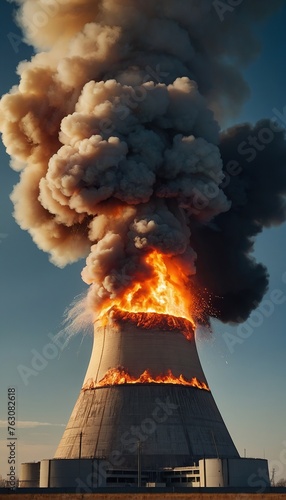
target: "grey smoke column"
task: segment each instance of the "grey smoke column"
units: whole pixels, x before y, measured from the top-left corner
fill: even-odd
[[[207,383],[198,357],[192,325],[186,320],[165,315],[131,314],[124,314],[115,311],[109,318],[107,326],[95,328],[94,347],[82,389],[54,458],[69,459],[99,457],[104,457],[116,468],[137,468],[137,447],[139,439],[142,444],[142,467],[147,468],[154,468],[189,465],[203,457],[238,457],[238,453],[229,434],[210,391],[189,386],[166,384],[130,384],[93,388],[111,368],[124,367],[133,377],[139,377],[147,368],[154,377],[171,371],[178,378],[181,374],[187,379],[197,378],[200,382]]]

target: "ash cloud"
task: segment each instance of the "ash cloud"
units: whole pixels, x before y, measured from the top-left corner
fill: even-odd
[[[250,165],[240,154],[242,173],[224,188],[226,162],[235,158],[237,145],[251,132],[247,125],[220,136],[218,121],[235,114],[249,94],[249,90],[239,71],[259,53],[259,44],[253,34],[253,23],[266,17],[283,5],[283,0],[242,2],[222,24],[210,0],[79,0],[19,0],[18,21],[24,30],[27,41],[38,51],[31,61],[19,64],[20,84],[0,100],[0,128],[13,168],[20,171],[20,181],[12,193],[16,219],[22,228],[28,230],[39,247],[50,254],[52,262],[60,267],[87,256],[82,278],[91,286],[85,306],[96,313],[104,301],[122,294],[131,281],[152,271],[143,262],[147,253],[156,249],[183,267],[192,287],[194,282],[202,299],[206,287],[219,317],[225,321],[242,321],[262,297],[267,287],[267,271],[251,258],[253,239],[263,228],[284,220],[283,197],[284,137],[281,131],[267,148],[268,165],[264,164],[266,155],[258,155]],[[211,193],[206,203],[200,203],[201,193]],[[269,184],[269,172],[276,178]],[[222,279],[219,269],[227,276]],[[267,191],[268,203],[264,202]]]
[[[222,134],[220,148],[224,165],[233,165],[235,175],[228,176],[225,181],[224,191],[231,204],[231,210],[213,219],[211,227],[196,227],[193,231],[193,241],[198,257],[196,265],[197,272],[194,278],[204,297],[206,288],[212,299],[212,305],[218,313],[218,318],[224,321],[240,322],[246,319],[252,310],[256,308],[267,290],[268,284],[268,275],[266,267],[254,260],[253,254],[255,238],[264,228],[278,225],[286,220],[286,151],[285,132],[282,126],[269,120],[262,120],[254,126],[247,124],[237,126]]]

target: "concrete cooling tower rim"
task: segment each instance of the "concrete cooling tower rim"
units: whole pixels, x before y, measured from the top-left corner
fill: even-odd
[[[201,382],[207,384],[198,356],[195,341],[194,328],[189,320],[161,314],[139,313],[140,314],[126,313],[116,309],[111,311],[105,326],[95,324],[94,333],[94,344],[92,354],[83,385],[85,388],[89,384],[96,385],[106,374],[110,369],[122,367],[135,377],[139,377],[146,369],[154,376],[165,374],[170,370],[176,378],[182,375],[187,379],[195,377]]]

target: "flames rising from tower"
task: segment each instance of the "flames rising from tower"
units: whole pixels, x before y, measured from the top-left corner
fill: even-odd
[[[248,125],[235,128],[220,135],[217,119],[223,120],[230,108],[235,113],[249,92],[238,68],[251,61],[259,49],[251,29],[253,22],[270,14],[282,4],[282,0],[243,2],[222,26],[212,0],[86,0],[58,1],[46,8],[46,23],[37,30],[30,22],[44,7],[42,0],[19,0],[18,19],[36,53],[30,62],[24,62],[19,65],[20,84],[0,100],[0,126],[13,168],[21,172],[20,181],[12,193],[16,219],[22,228],[28,230],[39,248],[50,253],[52,263],[63,266],[86,256],[82,278],[90,286],[82,305],[95,326],[94,349],[81,393],[56,454],[56,458],[75,458],[78,454],[78,440],[81,435],[81,456],[111,455],[114,448],[119,450],[126,466],[134,467],[132,448],[122,438],[130,427],[137,425],[152,414],[154,401],[161,406],[172,399],[172,413],[157,426],[144,450],[145,466],[183,465],[202,456],[237,457],[237,452],[217,409],[198,359],[194,334],[195,325],[215,316],[224,321],[242,322],[262,298],[268,283],[267,270],[252,259],[253,239],[265,226],[284,221],[286,184],[284,131],[278,129],[266,153],[251,163],[239,157],[239,175],[227,176],[240,144],[251,131]],[[267,174],[271,157],[271,183]],[[244,41],[240,30],[243,22]]]
[[[274,0],[269,4],[256,0],[241,5],[222,23],[211,0],[170,0],[146,1],[88,0],[58,1],[49,6],[40,0],[19,0],[18,20],[24,30],[27,41],[35,47],[36,53],[32,60],[19,64],[20,84],[0,100],[0,128],[7,151],[12,157],[11,167],[21,172],[21,178],[12,195],[16,219],[22,228],[28,230],[39,247],[50,253],[52,263],[62,266],[87,256],[82,278],[90,287],[83,307],[93,320],[114,302],[126,301],[136,282],[138,288],[135,295],[147,295],[144,285],[156,280],[156,267],[150,260],[157,255],[182,291],[181,296],[186,297],[191,293],[192,315],[204,321],[212,314],[225,321],[243,321],[267,289],[267,270],[252,259],[253,238],[262,228],[285,219],[285,152],[284,133],[276,127],[277,132],[267,151],[251,163],[240,157],[238,170],[230,177],[238,147],[250,132],[249,126],[239,127],[224,134],[220,140],[217,118],[223,119],[231,108],[235,112],[249,93],[238,67],[250,62],[260,49],[251,29],[254,21],[270,14],[282,4],[282,0]],[[46,19],[39,29],[30,21],[39,17]],[[271,158],[271,183],[268,182],[268,158]],[[244,38],[242,42],[240,29],[243,22]]]

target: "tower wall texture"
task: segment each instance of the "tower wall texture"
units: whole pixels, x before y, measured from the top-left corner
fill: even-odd
[[[164,315],[136,314],[124,314],[114,311],[106,325],[95,328],[94,347],[83,386],[54,458],[66,459],[77,458],[105,457],[114,468],[137,468],[138,442],[140,442],[142,467],[148,469],[189,465],[203,457],[236,458],[238,454],[210,391],[190,386],[171,384],[129,384],[95,387],[109,369],[121,367],[137,379],[147,368],[152,376],[165,375],[169,370],[178,378],[181,374],[187,379],[197,378],[200,382],[207,383],[197,353],[193,328],[188,321]]]

